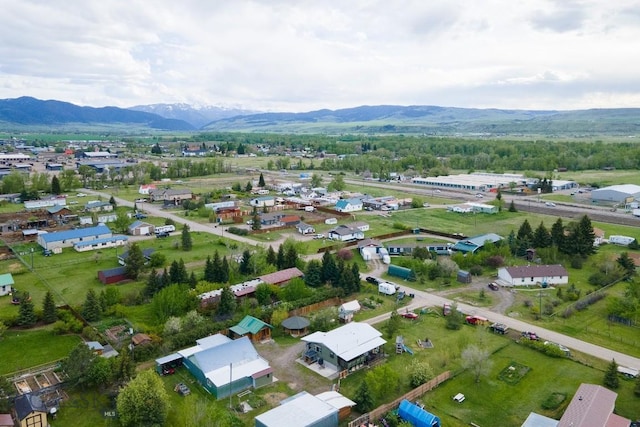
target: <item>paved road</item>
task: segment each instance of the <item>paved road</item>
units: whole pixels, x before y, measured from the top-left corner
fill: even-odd
[[[619,365],[640,370],[640,359],[635,357],[582,341],[572,337],[549,330],[485,309],[479,308],[456,302],[459,310],[467,315],[479,315],[487,318],[494,322],[502,323],[513,329],[520,331],[534,330],[542,339],[559,343],[571,349],[608,361],[615,359]],[[139,204],[140,208],[153,215],[173,219],[176,223],[188,224],[192,231],[199,231],[221,236],[222,238],[224,232],[221,227],[215,227],[211,225],[205,225],[180,217],[149,203]],[[402,309],[414,310],[426,307],[441,307],[445,303],[454,303],[454,301],[419,290],[412,290],[415,296],[412,302]],[[242,236],[227,233],[224,237],[252,245],[256,245],[255,241]],[[390,317],[391,312],[389,312],[368,320],[367,323],[374,324],[382,322]],[[362,275],[363,276],[378,274],[386,267],[379,262],[373,271]],[[133,207],[134,203],[115,197],[116,202],[122,206]],[[108,199],[111,195],[90,190],[82,190],[88,193],[102,196]],[[281,242],[275,241],[269,244],[277,250]],[[311,257],[316,258],[317,254]]]

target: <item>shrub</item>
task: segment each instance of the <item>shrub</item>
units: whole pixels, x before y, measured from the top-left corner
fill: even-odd
[[[249,231],[245,229],[243,229],[236,227],[230,227],[226,230],[230,233],[241,236],[245,236],[249,234]]]
[[[571,267],[575,269],[582,269],[583,265],[583,261],[582,257],[578,256],[574,256],[571,260]]]
[[[488,257],[485,262],[486,265],[491,268],[498,268],[503,266],[504,264],[504,257],[503,257],[499,255],[495,255],[495,256]]]
[[[352,259],[353,257],[353,253],[351,250],[344,248],[342,249],[340,249],[337,253],[337,257],[345,261],[348,261]]]
[[[483,270],[481,266],[479,265],[473,265],[469,270],[470,274],[471,274],[474,276],[481,276],[483,272]]]
[[[589,306],[601,300],[606,297],[606,293],[600,292],[598,293],[592,293],[580,300],[575,303],[575,309],[580,311],[585,309]]]
[[[394,222],[392,226],[394,229],[403,230],[408,230],[410,227],[400,222]]]
[[[574,314],[574,309],[571,307],[567,307],[561,314],[561,316],[566,319],[570,317]]]

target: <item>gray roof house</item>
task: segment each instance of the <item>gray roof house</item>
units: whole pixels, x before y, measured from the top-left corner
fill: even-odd
[[[498,277],[501,283],[506,286],[558,285],[564,284],[568,284],[568,271],[561,265],[528,265],[522,266],[503,267],[498,270]]]
[[[339,422],[338,413],[338,409],[322,399],[303,391],[282,401],[280,405],[262,414],[258,415],[255,419],[255,427],[337,427]]]

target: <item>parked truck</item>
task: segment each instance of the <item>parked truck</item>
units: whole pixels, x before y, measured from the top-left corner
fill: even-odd
[[[391,283],[387,282],[382,282],[378,284],[378,289],[379,293],[382,293],[386,295],[394,295],[396,291],[396,286]]]

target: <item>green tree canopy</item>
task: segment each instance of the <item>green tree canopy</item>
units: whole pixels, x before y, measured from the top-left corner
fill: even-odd
[[[117,408],[120,422],[124,427],[153,426],[159,427],[165,425],[169,408],[170,401],[163,382],[157,374],[152,370],[147,370],[140,373],[137,377],[130,381],[127,385],[119,394],[117,398]]]

